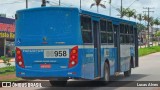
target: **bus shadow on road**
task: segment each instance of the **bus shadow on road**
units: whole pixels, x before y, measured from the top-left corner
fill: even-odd
[[[103,83],[105,82],[99,81],[80,81],[82,80],[78,81],[80,80],[74,81],[69,81],[66,86],[62,87],[55,87],[54,85],[52,88],[50,84],[49,87],[38,89],[39,90],[54,90],[52,89],[58,90],[56,89],[61,90],[66,90],[67,88],[71,90],[76,90],[74,89],[79,90],[81,90],[82,88],[77,88],[79,87],[83,87],[83,88],[83,90],[86,90],[94,88],[94,89],[97,88],[104,87],[102,88],[107,87],[112,87],[112,89],[114,89],[120,87],[131,87],[132,85],[132,83],[136,82],[134,81],[139,81],[140,79],[145,77],[149,75],[139,74],[133,74],[129,77],[124,77],[123,75],[119,75],[119,76],[112,78],[114,77],[112,77],[110,82],[106,84]]]

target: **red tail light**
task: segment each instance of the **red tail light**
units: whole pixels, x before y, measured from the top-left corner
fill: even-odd
[[[69,68],[72,68],[74,66],[78,63],[78,46],[76,46],[72,48],[70,52],[70,57],[69,64]]]
[[[16,62],[20,67],[24,68],[24,61],[22,55],[22,51],[18,48],[16,48]]]

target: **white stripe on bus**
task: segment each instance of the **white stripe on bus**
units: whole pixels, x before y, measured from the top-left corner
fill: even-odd
[[[23,49],[70,49],[76,46],[77,46],[77,45],[67,45],[63,46],[17,46],[18,48]],[[93,49],[94,47],[94,45],[79,45],[78,44],[78,49],[79,48],[83,48],[88,49],[86,48],[90,49]],[[114,48],[114,46],[112,45],[102,45],[101,48]]]
[[[23,49],[70,49],[76,46],[77,46],[77,45],[67,45],[63,46],[17,46],[18,48]],[[78,44],[78,49],[79,48],[94,48],[93,45],[79,45]]]

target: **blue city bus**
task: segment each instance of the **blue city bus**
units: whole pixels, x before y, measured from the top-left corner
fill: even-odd
[[[116,76],[119,72],[124,72],[124,76],[131,76],[131,68],[138,67],[138,45],[137,30],[136,23],[134,22],[112,17],[83,10],[79,10],[78,8],[70,7],[41,7],[37,8],[34,8],[16,11],[16,35],[15,39],[16,51],[16,76],[21,78],[28,79],[45,79],[50,80],[51,85],[56,85],[61,84],[65,85],[68,79],[80,79],[93,80],[98,79],[107,82],[110,80],[110,76]],[[57,82],[61,80],[63,82]]]

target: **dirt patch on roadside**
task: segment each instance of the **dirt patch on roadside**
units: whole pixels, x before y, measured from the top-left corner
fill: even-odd
[[[11,79],[17,78],[15,74],[8,74],[10,75],[1,76],[0,74],[0,81],[3,81]]]

